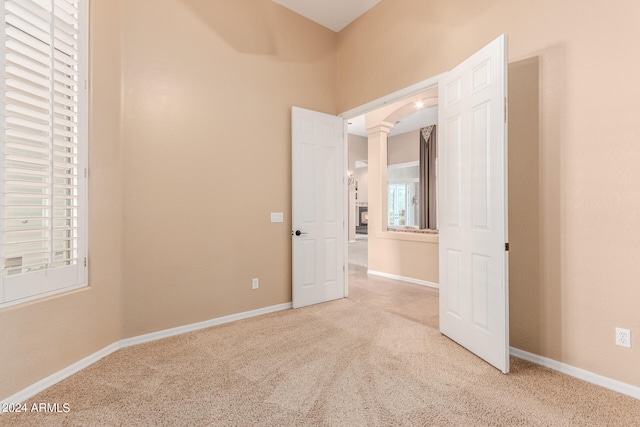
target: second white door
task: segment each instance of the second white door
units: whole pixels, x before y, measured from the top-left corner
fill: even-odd
[[[344,220],[345,193],[343,180],[345,174],[344,151],[344,122],[342,118],[296,107],[292,108],[292,253],[293,307],[297,308],[345,297],[345,252],[346,238]]]

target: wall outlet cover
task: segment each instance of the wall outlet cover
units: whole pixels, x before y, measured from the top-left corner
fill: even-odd
[[[616,332],[616,345],[623,346],[621,347],[631,348],[631,334],[629,329],[619,328],[617,327],[615,328]]]

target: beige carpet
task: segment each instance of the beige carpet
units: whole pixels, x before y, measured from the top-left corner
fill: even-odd
[[[367,269],[353,264],[349,264],[349,299],[360,304],[388,312],[423,324],[437,330],[439,329],[439,290],[433,288],[372,275],[367,275]]]
[[[137,426],[292,426],[315,425],[338,426],[417,426],[440,425],[489,426],[493,425],[594,426],[637,425],[640,415],[639,401],[519,360],[512,360],[512,373],[505,376],[426,325],[345,299],[302,309],[285,311],[216,327],[121,350],[34,397],[30,402],[68,403],[71,410],[68,414],[7,414],[0,416],[0,425]]]

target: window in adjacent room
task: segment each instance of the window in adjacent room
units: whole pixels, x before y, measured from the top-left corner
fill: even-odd
[[[400,228],[409,226],[419,228],[419,188],[420,184],[419,173],[419,162],[410,162],[396,165],[389,165],[387,179],[388,187],[388,228]]]
[[[0,217],[2,225],[0,248],[2,252],[3,268],[0,289],[0,307],[86,285],[87,281],[86,257],[87,253],[87,91],[88,25],[87,0],[5,0],[4,5],[3,57],[4,67],[2,78],[4,94],[2,105],[3,119],[0,182],[2,205]]]

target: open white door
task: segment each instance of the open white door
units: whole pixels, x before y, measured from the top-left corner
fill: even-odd
[[[345,174],[344,153],[344,122],[342,118],[296,107],[292,108],[292,252],[293,307],[296,308],[337,299],[344,297],[345,229],[343,220],[345,199],[343,178]]]
[[[507,82],[507,56],[506,35],[502,35],[447,74],[439,88],[440,120],[439,151],[439,207],[440,331],[505,373],[509,371],[508,272],[507,159],[507,129],[506,106]]]

